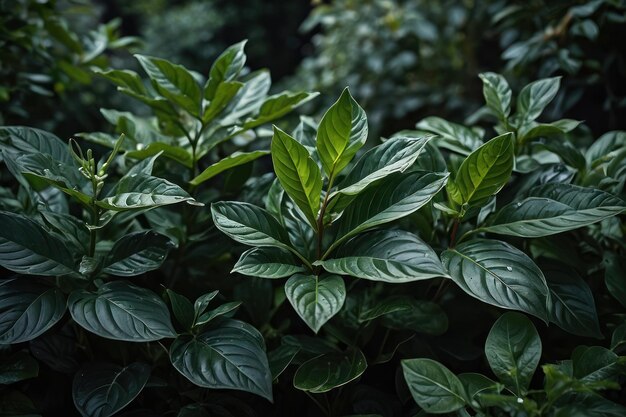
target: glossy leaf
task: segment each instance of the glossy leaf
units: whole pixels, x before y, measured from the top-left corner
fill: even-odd
[[[247,119],[243,126],[243,129],[250,129],[273,121],[283,116],[296,108],[309,101],[318,95],[317,93],[299,92],[296,93],[287,91],[267,98],[262,104],[259,110],[259,112],[254,119]]]
[[[253,327],[245,323],[234,320],[226,320],[216,327],[199,334],[194,337],[182,336],[176,339],[170,348],[170,358],[175,368],[183,375],[196,385],[207,388],[216,389],[223,388],[240,390],[254,393],[270,400],[272,399],[272,378],[267,361],[264,342],[260,333]]]
[[[571,230],[598,222],[622,212],[626,210],[626,206],[622,200],[604,191],[567,184],[547,184],[533,188],[529,193],[529,197],[520,202],[514,202],[500,209],[488,226],[480,230],[498,234],[526,237],[537,237],[546,236]]]
[[[511,107],[511,100],[512,92],[505,78],[499,74],[491,72],[478,74],[483,83],[483,94],[488,107],[495,112],[499,119],[504,120],[509,116]]]
[[[184,329],[189,330],[193,326],[194,318],[194,308],[191,302],[188,298],[173,291],[167,288],[166,292],[171,304],[174,315],[177,321],[182,325]]]
[[[136,362],[124,367],[108,363],[90,363],[83,367],[74,377],[72,392],[75,406],[83,417],[109,417],[126,407],[131,401],[139,395],[148,381],[151,371],[148,365]]]
[[[417,404],[427,412],[432,413],[447,413],[455,411],[461,408],[465,405],[465,400],[466,394],[460,380],[453,373],[440,363],[430,359],[409,359],[402,361],[402,367],[405,380],[413,397]]]
[[[409,307],[406,311],[390,311],[381,317],[381,324],[387,328],[397,330],[410,330],[420,333],[432,335],[441,335],[445,333],[448,328],[448,318],[442,308],[436,303],[424,300],[417,300],[411,297],[396,296],[391,298]]]
[[[51,276],[67,274],[74,272],[76,268],[74,257],[62,241],[47,231],[36,222],[24,216],[18,214],[0,211],[0,254],[0,265],[9,270],[19,273],[33,275],[47,275]]]
[[[435,116],[431,116],[421,120],[416,126],[419,129],[427,131],[438,135],[434,141],[439,146],[464,155],[467,155],[482,145],[483,143],[481,136],[475,131],[462,125],[456,124]]]
[[[357,152],[363,145],[367,139],[368,132],[367,119],[364,111],[352,97],[346,87],[338,100],[326,112],[320,122],[317,133],[316,146],[324,170],[328,178],[335,178],[349,163]]]
[[[350,276],[377,281],[396,283],[408,282],[436,277],[448,276],[435,252],[425,243],[416,236],[407,232],[384,230],[367,233],[352,239],[339,248],[332,257],[318,263],[326,270],[331,273]]]
[[[173,245],[169,238],[163,235],[150,231],[131,233],[122,237],[115,243],[105,259],[103,265],[103,272],[117,276],[135,276],[159,268],[164,261],[169,250]]]
[[[294,274],[285,284],[285,292],[289,301],[292,305],[298,314],[315,333],[331,318],[340,311],[345,301],[346,293],[345,285],[342,278],[335,275],[317,277],[312,275]]]
[[[460,244],[455,248],[446,250],[442,254],[443,263],[454,282],[470,295],[486,303],[503,308],[523,311],[536,316],[547,322],[548,318],[547,306],[550,301],[549,290],[544,276],[542,272],[527,255],[507,243],[495,240],[477,239]]]
[[[462,163],[453,181],[448,181],[447,191],[454,202],[460,205],[467,204],[477,206],[483,205],[493,195],[497,194],[500,189],[508,182],[513,168],[514,158],[512,135],[507,133],[489,141],[471,153]]]
[[[542,113],[545,108],[554,98],[559,90],[560,82],[560,77],[554,77],[536,81],[529,84],[522,89],[519,94],[517,100],[517,113],[521,116],[523,120],[530,121],[534,120]]]
[[[243,68],[246,61],[246,56],[244,50],[247,41],[245,40],[228,47],[216,60],[213,64],[210,71],[208,80],[204,88],[204,98],[208,100],[213,100],[221,83],[235,79]]]
[[[270,153],[267,151],[252,151],[254,152],[242,153],[235,153],[215,163],[208,167],[201,173],[190,181],[190,184],[194,185],[198,185],[229,169],[230,169],[250,162]]]
[[[320,170],[309,154],[305,147],[280,129],[274,127],[274,133],[271,146],[271,151],[274,170],[282,186],[294,202],[302,211],[313,227],[317,228],[317,215],[320,205],[320,200],[322,189],[322,182]]]
[[[72,160],[68,151],[68,145],[56,136],[51,133],[35,128],[19,126],[2,126],[0,129],[0,149],[9,149],[17,152],[21,154],[28,154],[39,153],[49,155],[53,160],[64,163],[70,164]]]
[[[172,326],[168,308],[160,298],[150,290],[133,285],[123,281],[113,281],[103,285],[95,292],[83,290],[77,290],[70,294],[68,306],[73,319],[83,328],[104,338],[133,342],[145,342],[158,340],[168,337],[175,337],[176,333]]]
[[[60,289],[45,284],[45,283],[30,279],[13,279],[1,281],[0,286],[0,344],[12,344],[19,343],[34,339],[56,324],[64,315],[66,308],[66,302],[65,297]]]
[[[254,248],[243,253],[231,272],[236,272],[241,274],[263,278],[271,278],[271,279],[287,277],[297,273],[301,273],[306,270],[302,265],[290,252],[276,248]]]
[[[298,389],[314,393],[323,393],[346,384],[361,376],[367,367],[367,362],[362,352],[357,349],[353,349],[345,353],[326,353],[309,360],[301,365],[296,372],[294,376],[294,386]]]

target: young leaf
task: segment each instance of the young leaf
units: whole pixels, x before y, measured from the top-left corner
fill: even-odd
[[[499,210],[488,226],[480,229],[484,231],[499,234],[526,237],[537,237],[546,236],[571,230],[598,222],[622,212],[626,210],[626,206],[622,200],[604,191],[567,184],[546,184],[533,188],[529,193],[529,197],[520,202],[513,202]]]
[[[150,366],[136,362],[124,367],[108,363],[88,363],[75,375],[72,387],[72,394],[75,406],[83,417],[110,417],[125,407],[141,392],[148,381],[151,371]]]
[[[214,389],[233,389],[251,392],[272,401],[272,379],[266,355],[264,342],[261,334],[253,327],[243,322],[228,319],[222,322],[217,326],[194,337],[181,336],[174,341],[170,348],[170,358],[172,363],[177,370],[194,384],[202,387]]]
[[[409,359],[402,361],[402,367],[405,380],[416,403],[427,412],[432,413],[446,413],[453,412],[463,407],[465,403],[466,394],[460,380],[453,373],[440,363],[430,359]]]
[[[228,47],[216,60],[213,64],[210,71],[208,80],[204,88],[204,98],[208,100],[212,101],[216,95],[219,85],[225,82],[233,80],[237,77],[244,66],[246,61],[246,56],[244,50],[247,40],[245,40]]]
[[[488,107],[495,113],[500,120],[506,120],[510,113],[511,108],[510,108],[512,92],[505,78],[499,74],[491,72],[478,74],[483,83],[483,94]]]
[[[317,263],[330,273],[345,275],[376,281],[395,283],[409,282],[437,277],[446,277],[447,275],[436,254],[430,247],[416,236],[407,232],[393,230],[383,230],[366,233],[351,240],[339,248],[332,258]]]
[[[269,151],[252,151],[254,152],[242,153],[235,153],[215,163],[208,167],[201,173],[190,181],[190,184],[196,186],[229,169],[251,162],[265,155],[269,154]]]
[[[317,229],[317,215],[320,205],[320,200],[322,189],[322,182],[320,170],[309,154],[306,148],[286,133],[274,126],[274,133],[271,145],[272,160],[276,174],[285,191],[302,211],[312,226]]]
[[[311,275],[294,274],[285,284],[285,292],[289,301],[292,305],[298,314],[315,333],[331,318],[340,311],[345,301],[346,291],[344,283],[342,278],[336,275],[324,276],[320,277]]]
[[[346,87],[340,97],[327,111],[321,120],[317,133],[316,145],[323,168],[329,178],[335,178],[349,163],[357,152],[363,145],[367,139],[368,132],[367,119],[364,111],[352,97]]]
[[[554,77],[552,78],[542,79],[531,83],[525,86],[520,92],[517,99],[517,112],[524,121],[533,121],[542,113],[545,108],[554,98],[558,92],[560,85],[560,77]]]
[[[438,117],[433,116],[421,120],[416,126],[419,129],[434,133],[438,135],[434,141],[439,146],[464,155],[467,155],[482,145],[483,143],[481,136],[473,130],[464,126],[450,122]]]
[[[317,93],[299,92],[296,93],[287,91],[280,94],[268,97],[262,104],[259,110],[259,112],[254,119],[247,119],[243,126],[244,131],[270,122],[279,118],[312,99],[318,95]]]
[[[172,306],[172,310],[177,321],[182,325],[184,329],[189,330],[193,326],[194,318],[194,310],[193,306],[188,298],[173,291],[167,288],[166,292]]]
[[[459,245],[455,248],[446,250],[442,254],[442,261],[454,281],[468,294],[482,301],[502,308],[520,310],[536,316],[547,322],[548,318],[547,306],[550,300],[549,290],[544,276],[542,272],[527,255],[507,243],[495,240],[476,239]]]
[[[218,85],[214,98],[210,102],[208,106],[206,106],[202,115],[202,123],[207,124],[210,122],[216,117],[221,114],[244,85],[241,82],[231,81],[229,82],[223,82]]]
[[[186,110],[192,115],[199,117],[202,95],[198,84],[191,73],[181,65],[173,64],[163,59],[139,55],[135,55],[140,64],[151,79],[156,90],[162,95]]]
[[[95,292],[83,290],[77,290],[71,293],[68,302],[68,307],[73,319],[83,328],[104,338],[133,342],[145,342],[159,340],[166,337],[175,337],[176,333],[172,326],[168,308],[160,298],[150,290],[133,285],[123,281],[113,281],[103,285]]]
[[[263,278],[269,278],[271,279],[289,277],[297,273],[305,272],[305,268],[293,256],[290,252],[276,248],[253,248],[243,253],[231,272],[236,273]]]
[[[66,312],[66,300],[61,290],[47,285],[40,281],[25,279],[11,279],[0,282],[0,344],[5,345],[25,342],[36,338],[58,322]]]
[[[485,344],[485,355],[494,374],[517,395],[522,396],[526,394],[530,382],[540,360],[542,348],[541,340],[532,322],[524,314],[509,312],[501,316],[492,327]]]
[[[141,232],[134,232],[124,236],[117,241],[115,243],[103,262],[103,272],[117,276],[135,276],[159,268],[164,261],[169,250],[173,245],[170,239],[163,235],[150,231],[145,231]]]
[[[323,354],[307,361],[298,368],[294,376],[293,384],[295,388],[313,393],[323,393],[346,384],[356,379],[363,374],[367,367],[366,359],[361,351],[357,349],[352,349],[345,353],[331,353]]]
[[[474,206],[480,206],[487,202],[489,198],[497,193],[509,180],[514,165],[514,154],[512,134],[506,133],[489,141],[471,153],[463,162],[459,168],[454,181],[448,181],[448,192],[453,201],[460,205],[468,204]]]
[[[0,211],[0,254],[0,266],[18,273],[33,275],[53,276],[73,273],[77,268],[73,255],[69,251],[63,241],[48,232],[36,222],[22,215]]]

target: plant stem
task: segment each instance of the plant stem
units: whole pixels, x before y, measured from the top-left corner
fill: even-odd
[[[324,233],[324,218],[327,206],[329,201],[330,191],[332,188],[334,177],[332,171],[329,177],[329,181],[326,193],[320,209],[320,211],[317,222],[317,260],[321,259]],[[319,274],[321,270],[319,267],[317,273]]]
[[[458,230],[459,224],[459,220],[458,218],[454,220],[454,222],[451,233],[450,240],[450,247],[453,248],[454,248],[455,244],[456,236]]]

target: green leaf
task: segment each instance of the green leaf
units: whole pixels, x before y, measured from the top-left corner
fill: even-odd
[[[123,281],[113,281],[100,286],[96,292],[84,290],[77,290],[71,293],[68,302],[68,307],[73,319],[85,329],[102,337],[115,340],[134,342],[142,342],[155,341],[164,338],[175,337],[176,333],[172,326],[169,311],[166,305],[154,292]]]
[[[564,330],[570,333],[582,336],[589,336],[599,338],[603,337],[600,329],[593,295],[587,283],[573,270],[560,265],[553,265],[542,269],[546,277],[551,294],[552,305],[549,310],[551,322],[556,324]]]
[[[618,355],[610,350],[600,346],[592,346],[590,347],[580,347],[573,353],[573,376],[584,382],[594,382],[606,380],[613,380],[617,381],[618,376],[623,373],[623,363]]]
[[[509,312],[501,316],[495,323],[490,331],[485,344],[485,355],[494,374],[518,395],[523,397],[526,393],[541,356],[542,347],[541,340],[532,322],[524,314]]]
[[[190,181],[190,184],[196,186],[231,168],[245,164],[255,160],[262,156],[269,154],[269,151],[252,151],[254,152],[242,153],[235,153],[215,163],[208,167],[201,173]]]
[[[560,77],[554,77],[552,78],[542,79],[531,83],[525,86],[520,92],[517,99],[517,112],[524,121],[533,121],[542,113],[545,108],[554,98],[558,92],[560,85]]]
[[[192,156],[187,150],[181,147],[161,142],[154,142],[149,144],[145,147],[139,150],[135,150],[129,151],[124,154],[126,157],[138,159],[142,160],[161,154],[166,157],[175,161],[188,168],[192,168],[193,166]]]
[[[505,78],[499,74],[491,72],[478,74],[483,83],[483,94],[488,107],[495,113],[500,120],[506,120],[510,113],[512,92]]]
[[[467,401],[474,406],[480,406],[480,395],[485,393],[488,394],[499,394],[504,387],[498,383],[481,374],[475,373],[465,373],[457,375],[462,384],[467,394]]]
[[[109,417],[121,410],[133,401],[143,389],[148,381],[151,371],[150,367],[145,364],[136,362],[124,367],[108,363],[88,363],[75,375],[72,387],[72,393],[75,406],[83,417]]]
[[[219,291],[216,290],[206,294],[202,295],[195,300],[194,305],[194,321],[200,317],[205,311],[208,307],[209,303],[218,295]]]
[[[204,109],[202,116],[202,123],[207,124],[210,122],[216,117],[222,113],[222,112],[229,104],[244,85],[240,82],[231,81],[233,82],[221,82],[217,87],[214,98],[210,100],[210,104]]]
[[[604,255],[605,272],[604,277],[606,286],[610,294],[626,308],[626,257],[609,252]]]
[[[533,188],[529,193],[529,197],[520,202],[513,202],[499,210],[489,225],[479,230],[493,233],[523,237],[540,237],[560,233],[589,225],[621,213],[626,210],[626,206],[622,200],[604,191],[567,184],[556,184],[552,183]]]
[[[374,187],[370,187],[358,195],[345,209],[340,222],[334,246],[359,233],[377,226],[400,219],[418,210],[430,201],[445,185],[449,174],[437,174],[418,171],[405,174],[396,173],[383,180]]]
[[[36,222],[22,215],[0,211],[0,254],[0,265],[7,269],[21,274],[53,276],[69,274],[75,271],[77,267],[74,259],[64,242],[48,232]]]
[[[194,318],[194,310],[193,306],[188,298],[173,291],[167,288],[166,292],[170,301],[174,315],[177,321],[182,325],[184,329],[189,330],[193,326]]]
[[[606,399],[599,395],[591,394],[575,396],[573,400],[568,402],[555,409],[554,417],[623,417],[626,413],[626,407]]]
[[[227,320],[220,323],[218,327],[213,328],[194,337],[182,336],[176,339],[170,349],[170,359],[175,368],[193,383],[202,387],[214,389],[226,388],[250,392],[261,396],[271,401],[272,397],[272,379],[266,356],[264,342],[261,334],[253,327],[243,322],[232,320]]]
[[[344,303],[346,295],[346,289],[342,278],[336,275],[324,276],[320,277],[312,275],[294,274],[285,284],[285,292],[289,301],[292,305],[298,314],[315,333],[331,318],[340,311]]]
[[[443,310],[438,304],[423,300],[417,300],[411,297],[399,296],[390,298],[397,303],[404,304],[409,308],[405,311],[391,311],[382,316],[381,323],[386,328],[397,330],[412,330],[419,333],[423,333],[433,335],[440,335],[446,332],[448,325],[448,318]]]
[[[19,126],[4,126],[0,128],[0,149],[6,149],[16,151],[21,154],[32,154],[39,153],[49,155],[53,160],[67,164],[71,164],[72,160],[68,150],[68,145],[56,136],[51,133],[39,129]]]
[[[59,321],[65,313],[66,307],[66,300],[61,290],[50,286],[42,282],[28,279],[13,279],[0,282],[0,345],[20,343],[34,339],[45,332]]]
[[[216,60],[211,67],[208,80],[204,88],[204,98],[208,100],[213,100],[217,93],[220,84],[233,80],[237,77],[245,65],[246,57],[244,50],[247,40],[245,40],[228,47]]]
[[[323,354],[307,361],[300,366],[295,373],[293,383],[295,388],[313,393],[323,393],[346,384],[356,379],[363,374],[367,367],[367,363],[366,359],[361,351],[357,349],[352,349],[345,353],[329,353]]]
[[[216,308],[209,311],[199,316],[194,326],[201,326],[206,324],[216,318],[227,314],[237,309],[243,302],[238,301],[233,302],[229,302],[221,305]]]
[[[358,161],[338,186],[338,193],[346,195],[356,195],[369,185],[395,172],[403,172],[414,164],[420,153],[433,136],[425,136],[418,138],[396,137],[388,140],[381,145],[375,147],[366,152]]]
[[[199,116],[199,114],[202,98],[202,94],[199,86],[191,73],[181,65],[173,64],[163,59],[139,55],[134,55],[151,79],[153,85],[158,93],[175,103],[195,116]]]
[[[465,400],[466,394],[459,378],[455,375],[443,365],[433,360],[432,359],[410,359],[402,361],[403,374],[413,398],[419,406],[427,412],[432,413],[447,413],[455,411],[461,408],[465,405]]]
[[[463,155],[467,155],[482,145],[483,143],[481,136],[476,131],[461,125],[450,122],[438,117],[427,117],[419,122],[416,126],[419,129],[434,133],[439,136],[434,139],[435,143],[441,147]]]
[[[31,356],[25,352],[19,351],[8,357],[0,358],[0,384],[7,385],[28,379],[37,377],[39,373],[39,366],[37,361]]]
[[[320,207],[320,200],[322,189],[322,180],[319,168],[309,154],[306,148],[286,133],[274,126],[274,133],[271,145],[271,154],[275,172],[282,186],[295,203],[302,211],[312,226],[317,229],[317,214]]]
[[[124,236],[117,241],[115,243],[105,259],[103,265],[103,271],[111,275],[128,277],[138,275],[159,268],[164,261],[169,250],[173,245],[170,239],[163,235],[150,231],[145,231],[141,232],[134,232]]]
[[[460,205],[468,204],[474,206],[482,206],[508,182],[513,168],[514,160],[514,154],[512,134],[507,133],[489,141],[474,151],[464,160],[459,168],[454,181],[448,181],[447,191],[454,202]]]
[[[436,254],[430,247],[416,236],[407,232],[392,230],[368,232],[349,241],[338,249],[333,258],[316,263],[322,265],[324,269],[331,273],[350,276],[377,281],[396,283],[408,282],[438,277],[443,277],[447,275]]]
[[[507,243],[495,240],[476,239],[459,245],[455,248],[446,250],[442,254],[442,261],[455,283],[461,287],[468,294],[486,303],[507,309],[513,309],[523,311],[536,316],[547,322],[548,318],[547,306],[550,300],[549,290],[546,281],[542,272],[527,255]]]
[[[143,95],[147,97],[148,93],[140,77],[136,72],[128,70],[117,70],[115,69],[103,70],[97,67],[92,70],[97,74],[107,79],[115,84],[119,87],[129,90],[138,95]]]
[[[300,350],[300,347],[285,344],[281,344],[279,347],[268,353],[269,366],[271,371],[273,381],[276,380],[292,362]]]
[[[293,256],[290,252],[275,248],[253,248],[243,253],[231,272],[232,273],[236,272],[241,274],[263,278],[271,278],[271,279],[287,277],[297,273],[305,272],[305,268]]]
[[[383,316],[398,312],[405,314],[413,308],[412,304],[414,300],[410,297],[406,296],[391,296],[379,302],[372,307],[366,310],[360,312],[358,320],[361,322],[367,322]]]
[[[42,417],[38,410],[27,396],[18,391],[12,390],[2,391],[0,395],[0,417]]]
[[[223,113],[220,122],[223,126],[238,124],[240,119],[248,115],[257,113],[262,105],[266,97],[271,85],[271,79],[269,74],[265,69],[251,74],[247,77],[242,88],[238,92],[236,96],[231,101],[226,109]]]
[[[322,118],[317,133],[316,146],[324,170],[329,178],[334,179],[350,162],[357,152],[364,144],[367,139],[368,132],[367,119],[365,112],[351,96],[349,91],[346,87],[340,97],[326,112]]]
[[[317,93],[299,92],[297,93],[286,91],[282,93],[268,97],[261,106],[258,113],[254,119],[247,119],[243,126],[244,131],[270,122],[279,118],[312,99],[318,95]]]
[[[98,201],[97,205],[103,208],[116,211],[121,211],[154,208],[177,203],[186,202],[193,205],[203,205],[194,200],[187,192],[177,185],[170,182],[164,179],[143,174],[133,174],[122,178],[110,196]]]

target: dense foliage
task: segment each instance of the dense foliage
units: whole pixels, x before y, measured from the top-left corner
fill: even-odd
[[[573,6],[557,1],[548,17],[567,15],[554,39],[571,31],[572,39],[534,43],[531,33],[546,30],[541,15],[529,25],[523,17],[541,2],[525,9],[502,2],[435,8],[402,2],[404,14],[394,9],[395,2],[366,2],[336,1],[310,18],[348,30],[386,9],[385,26],[422,40],[441,61],[457,47],[463,27],[459,13],[493,13],[507,63],[504,73],[428,67],[439,80],[396,96],[397,79],[365,81],[359,68],[336,61],[341,73],[355,77],[348,88],[328,79],[333,96],[297,90],[272,92],[269,71],[248,68],[245,40],[227,47],[206,70],[196,71],[158,56],[157,46],[112,69],[104,56],[94,62],[76,49],[72,69],[119,90],[101,108],[93,129],[77,123],[70,139],[33,126],[7,125],[0,132],[0,416],[62,415],[105,416],[428,416],[622,416],[626,414],[626,250],[625,229],[626,131],[608,129],[612,122],[592,116],[593,127],[573,118],[596,86],[621,89],[612,77],[587,77],[601,61],[607,73],[618,70],[624,58],[616,49],[588,59],[583,39],[593,40],[620,17],[621,2],[599,1]],[[387,130],[385,111],[403,111],[403,99],[432,100],[427,92],[443,86],[440,97],[450,110],[416,120],[377,143],[372,132]],[[387,62],[384,57],[409,46],[401,38],[383,38],[375,49],[381,68],[394,67],[402,79],[414,70]],[[14,66],[0,68],[2,78],[23,77],[35,60],[4,48]],[[6,102],[28,114],[33,81],[14,85]],[[369,84],[382,88],[385,104],[352,97]],[[619,114],[622,103],[612,92],[602,96],[607,113]],[[320,118],[293,115],[293,111],[326,103]],[[445,118],[468,103],[472,115],[462,124]],[[477,96],[455,89],[470,79],[482,88]],[[362,54],[369,49],[338,45],[340,52]],[[170,19],[203,7],[193,2]],[[447,27],[446,23],[457,15],[459,26]],[[55,65],[64,61],[54,53],[49,58]],[[181,61],[190,50],[179,49]]]

